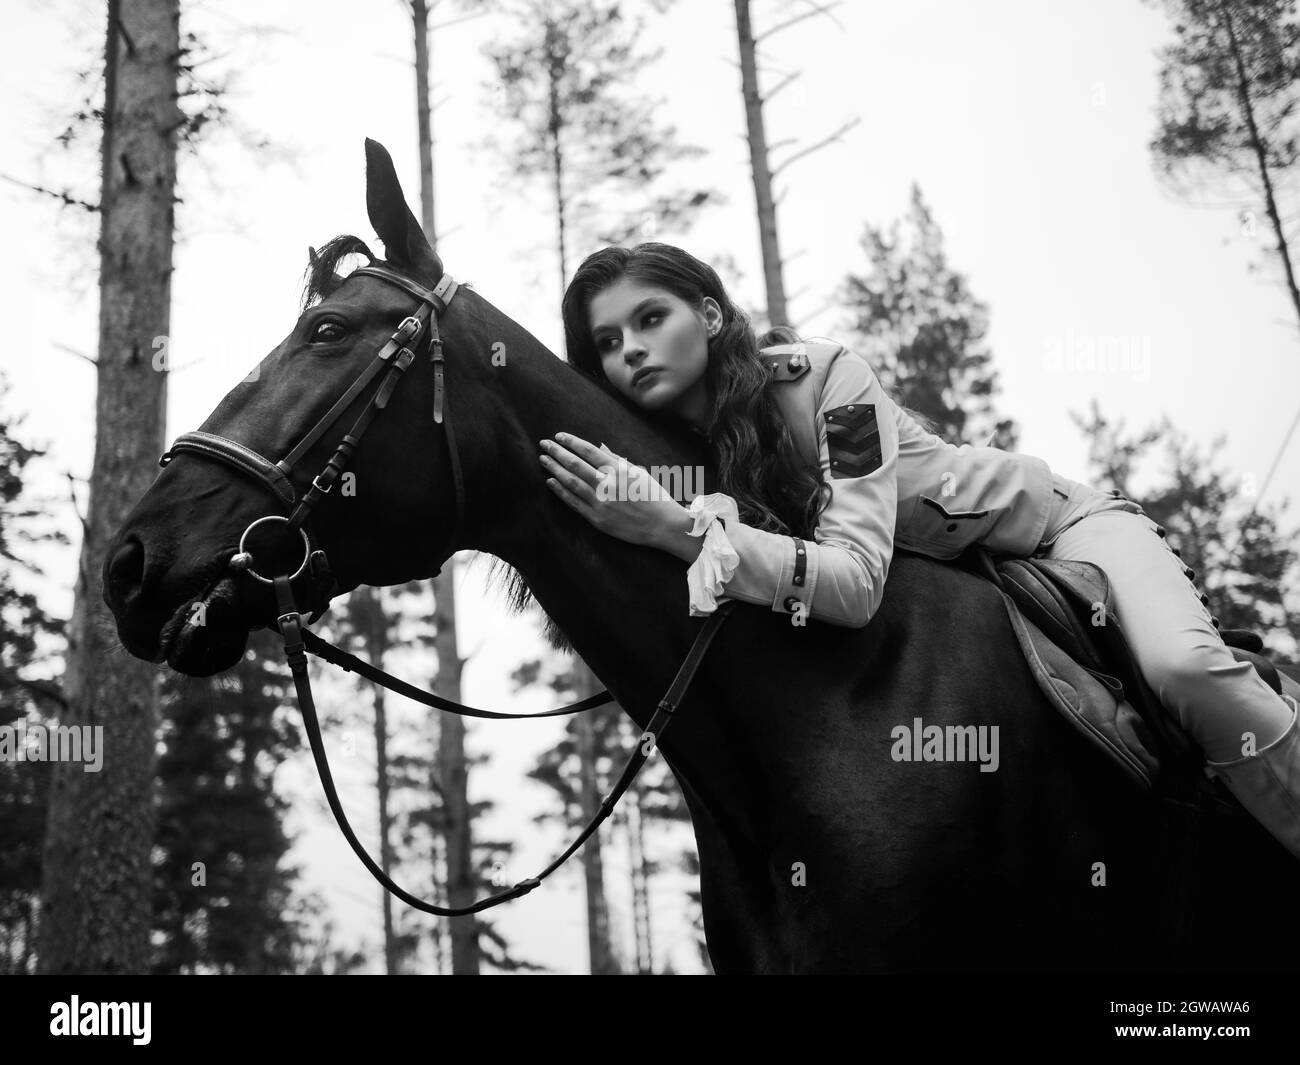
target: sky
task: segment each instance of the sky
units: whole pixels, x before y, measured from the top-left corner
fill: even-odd
[[[1068,415],[1096,404],[1135,431],[1165,416],[1203,448],[1224,437],[1220,463],[1240,485],[1261,485],[1300,403],[1296,322],[1274,266],[1262,214],[1242,188],[1221,181],[1188,199],[1160,179],[1148,146],[1156,131],[1160,47],[1172,36],[1163,10],[1136,0],[914,0],[906,4],[854,1],[771,38],[763,84],[801,72],[768,106],[768,134],[778,160],[858,118],[841,140],[794,163],[779,181],[779,220],[792,313],[803,335],[842,336],[844,315],[830,306],[845,273],[865,270],[861,231],[904,217],[916,182],[943,233],[949,263],[990,308],[988,343],[1002,386],[998,409],[1019,422],[1021,447],[1069,478],[1087,481],[1086,443]],[[307,249],[345,231],[372,238],[365,212],[362,139],[373,136],[391,150],[412,206],[419,203],[411,34],[398,0],[208,2],[186,6],[183,26],[212,43],[212,70],[232,77],[228,105],[234,126],[182,161],[172,315],[168,439],[192,428],[292,327]],[[544,186],[526,186],[482,142],[510,135],[491,120],[485,43],[514,34],[506,19],[488,15],[434,33],[435,168],[440,251],[448,269],[558,352],[562,350],[555,239]],[[12,249],[0,262],[7,339],[0,360],[27,438],[49,448],[35,479],[59,528],[75,530],[63,472],[85,478],[91,464],[94,371],[72,352],[94,353],[97,309],[93,226],[78,213],[0,181],[0,223]],[[730,255],[742,274],[735,296],[754,307],[763,297],[731,2],[676,3],[648,26],[644,44],[665,49],[640,86],[682,140],[705,150],[679,177],[715,183],[728,199],[686,234],[655,234],[704,258]],[[0,42],[0,174],[97,197],[94,143],[66,153],[54,142],[80,98],[76,70],[93,66],[100,49],[101,7],[86,0],[3,0]],[[497,801],[486,831],[521,841],[507,878],[534,874],[568,841],[530,822],[547,795],[523,776],[558,733],[558,724],[470,724],[470,749],[492,757],[472,778],[472,797]],[[541,650],[536,617],[509,617],[481,559],[459,573],[458,604],[467,703],[521,713],[547,707],[548,692],[511,692],[510,669]],[[377,889],[330,824],[309,762],[290,763],[278,780],[295,798],[296,857],[334,909],[343,941],[378,943]],[[587,962],[577,861],[528,896],[493,912],[519,953],[563,971],[582,972]],[[653,895],[657,963],[699,969],[682,920],[684,879],[664,882]],[[41,555],[49,575],[39,589],[52,612],[69,611],[75,551]],[[346,793],[368,802],[364,727],[338,770]],[[1300,433],[1285,452],[1265,501],[1289,499],[1300,480]],[[616,890],[611,905],[621,948],[630,947],[630,902]],[[792,5],[754,3],[754,25],[760,33]],[[1097,367],[1081,354],[1097,343],[1122,353],[1118,362]]]

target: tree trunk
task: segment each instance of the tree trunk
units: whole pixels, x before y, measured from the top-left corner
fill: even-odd
[[[388,736],[386,717],[386,688],[375,683],[372,687],[374,714],[373,732],[376,750],[376,767],[380,853],[380,866],[385,876],[392,877],[394,861],[392,842],[392,822],[387,744]],[[388,648],[387,620],[384,613],[382,590],[369,587],[361,593],[367,597],[364,602],[365,638],[369,657],[376,667],[382,669]],[[380,886],[384,940],[385,972],[390,975],[398,974],[401,967],[395,936],[393,916],[393,899],[390,891]]]
[[[1286,287],[1295,311],[1300,320],[1300,288],[1297,284],[1284,225],[1279,212],[1272,177],[1269,171],[1264,141],[1257,124],[1249,90],[1251,82],[1243,63],[1240,47],[1231,19],[1230,5],[1221,4],[1219,10],[1223,17],[1222,24],[1226,30],[1237,78],[1236,87],[1243,118],[1247,125],[1265,195],[1266,209],[1277,240],[1276,250],[1283,266]]]
[[[428,0],[411,0],[413,13],[415,42],[415,57],[421,200],[421,221],[426,236],[436,251],[436,245],[432,147],[433,143],[429,77],[431,40],[428,29]]]
[[[619,973],[618,963],[613,956],[609,933],[607,904],[603,887],[602,833],[599,828],[580,849],[583,864],[587,914],[590,971],[594,974]],[[564,183],[564,157],[560,140],[563,118],[559,103],[558,86],[564,68],[554,59],[550,59],[548,67],[549,89],[549,113],[548,126],[551,137],[551,152],[553,193],[556,206],[560,291],[562,295],[567,285],[567,243]],[[595,763],[596,756],[594,728],[589,714],[581,714],[575,724],[580,767],[580,796],[583,824],[595,817],[600,802]],[[582,699],[601,690],[598,680],[587,665],[577,658],[573,666],[576,698]]]
[[[628,837],[629,863],[631,879],[634,934],[636,950],[635,962],[637,974],[653,974],[653,951],[648,891],[649,877],[649,864],[645,856],[642,812],[640,791],[634,781],[624,796],[627,801],[626,821]]]
[[[155,339],[168,336],[177,132],[183,118],[178,106],[179,0],[109,0],[101,190],[100,295],[95,448],[68,647],[64,725],[102,727],[103,771],[92,774],[72,762],[54,765],[45,845],[39,961],[43,973],[144,973],[150,964],[152,787],[159,673],[156,666],[123,655],[113,636],[113,623],[102,602],[100,581],[104,547],[152,481],[165,440],[166,371],[154,368]]]
[[[1237,78],[1237,93],[1243,116],[1248,128],[1265,195],[1266,210],[1277,242],[1276,251],[1283,267],[1286,287],[1295,312],[1300,320],[1300,288],[1297,283],[1290,253],[1289,242],[1276,199],[1273,181],[1268,168],[1265,146],[1257,124],[1249,92],[1250,80],[1244,67],[1240,47],[1227,5],[1221,5],[1222,24],[1227,32]],[[1300,423],[1300,410],[1298,410],[1290,425],[1277,455],[1251,505],[1251,514],[1257,510],[1296,428]]]
[[[596,830],[579,851],[583,865],[587,915],[590,972],[595,975],[619,974],[621,970],[613,952],[610,934],[607,902],[603,886],[603,845],[601,828]],[[581,818],[584,825],[598,814],[601,801],[596,769],[597,754],[593,719],[589,712],[579,715],[576,724],[580,771]],[[575,694],[576,699],[586,698],[601,690],[599,682],[590,669],[580,659],[574,662]]]
[[[448,713],[440,717],[437,762],[438,779],[443,795],[443,824],[447,900],[450,907],[465,907],[475,902],[475,888],[471,815],[468,797],[468,765],[464,748],[466,724],[459,715]],[[434,581],[435,647],[438,659],[437,690],[446,698],[462,702],[461,669],[455,621],[453,558]],[[452,974],[480,974],[480,964],[476,917],[450,918]]]
[[[468,796],[468,766],[464,750],[465,724],[460,716],[446,713],[440,719],[437,760],[438,782],[443,795],[443,826],[447,900],[450,907],[463,907],[474,903],[475,887],[471,817]],[[432,247],[437,251],[433,158],[433,133],[429,77],[432,40],[428,28],[428,5],[426,0],[412,0],[414,19],[422,226]],[[462,702],[460,660],[455,618],[455,555],[433,581],[435,645],[438,661],[436,688],[446,698]],[[479,974],[480,966],[476,917],[449,918],[453,974]]]
[[[442,721],[439,735],[438,772],[444,795],[443,821],[447,876],[446,888],[449,906],[464,907],[475,902],[475,880],[473,875],[471,822],[467,795],[468,769],[464,751],[465,724],[457,714],[447,714]],[[455,657],[455,632],[443,629],[444,612],[450,607],[439,595],[436,613],[438,628],[435,640],[439,653],[438,681],[441,694],[458,702],[461,698],[459,679],[460,663]],[[479,974],[479,957],[477,935],[477,917],[450,918],[452,974]],[[447,655],[442,646],[448,635],[452,656]]]
[[[776,217],[761,98],[759,90],[749,0],[735,0],[742,82],[752,174],[756,197],[769,326],[789,324]]]
[[[564,292],[568,284],[567,269],[567,241],[563,173],[564,159],[560,138],[563,124],[558,95],[558,81],[562,74],[562,68],[556,68],[553,63],[549,76],[549,97],[552,170],[553,192],[557,208],[557,234],[559,259],[560,293]]]

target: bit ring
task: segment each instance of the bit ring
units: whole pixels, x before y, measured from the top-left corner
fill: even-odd
[[[232,557],[230,564],[235,571],[246,573],[263,584],[274,585],[274,579],[263,576],[252,567],[253,557],[246,547],[246,541],[250,533],[261,524],[269,522],[281,522],[287,525],[290,520],[284,516],[271,515],[258,519],[250,524],[241,536],[238,553]],[[296,530],[302,538],[304,547],[304,555],[302,563],[289,579],[294,581],[307,570],[312,550],[311,542],[305,530],[300,525]]]

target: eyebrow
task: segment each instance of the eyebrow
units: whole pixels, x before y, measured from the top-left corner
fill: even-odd
[[[656,296],[652,296],[642,300],[635,305],[630,313],[629,317],[635,318],[639,313],[649,305],[661,301],[661,297]],[[607,324],[601,324],[592,329],[593,339],[602,332],[614,329],[614,326]]]

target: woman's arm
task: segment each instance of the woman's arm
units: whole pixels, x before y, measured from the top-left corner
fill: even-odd
[[[701,616],[716,610],[716,598],[733,598],[843,626],[864,627],[879,607],[892,556],[897,504],[898,438],[893,406],[866,359],[843,347],[828,368],[817,415],[822,476],[833,492],[810,541],[756,529],[739,522],[734,500],[720,492],[695,498],[688,510],[675,501],[646,472],[607,450],[570,435],[556,434],[557,444],[543,440],[541,460],[553,492],[600,530],[624,540],[664,550],[687,562],[691,614]],[[626,464],[625,476],[642,482],[635,499],[612,498],[599,490],[601,479]]]
[[[675,556],[688,563],[693,563],[700,553],[704,541],[701,537],[692,535],[690,531],[695,523],[693,517],[686,508],[682,508],[682,516],[678,521],[668,523],[658,542],[653,545]]]
[[[898,438],[893,406],[867,360],[845,347],[829,367],[818,409],[818,435],[823,478],[833,494],[809,542],[727,520],[724,533],[740,559],[719,596],[770,606],[775,612],[796,613],[837,625],[864,627],[879,608],[892,557],[897,505]],[[710,613],[715,606],[702,602],[692,613]]]

